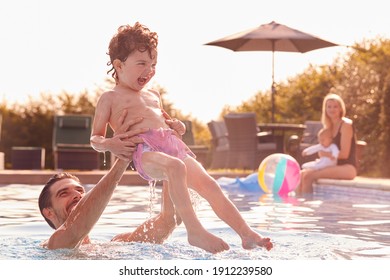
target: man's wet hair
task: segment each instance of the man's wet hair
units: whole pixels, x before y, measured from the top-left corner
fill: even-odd
[[[38,202],[40,211],[42,215],[45,219],[48,224],[54,229],[56,229],[54,225],[49,219],[45,217],[43,213],[43,209],[47,208],[52,207],[51,195],[51,191],[50,190],[52,185],[61,180],[66,179],[72,179],[79,183],[80,183],[80,181],[78,177],[66,172],[62,172],[54,175],[47,181],[42,190],[39,197]]]

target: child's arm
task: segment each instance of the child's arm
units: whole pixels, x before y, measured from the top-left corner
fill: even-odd
[[[176,137],[177,135],[180,139],[181,137],[181,136],[185,134],[186,130],[184,123],[175,118],[171,118],[167,112],[165,110],[161,109],[161,111],[166,120],[165,121],[168,126],[176,132]]]
[[[109,151],[110,149],[109,144],[109,140],[105,138],[107,129],[107,126],[109,122],[110,116],[110,100],[104,93],[99,100],[96,107],[95,112],[90,141],[91,145],[96,151],[101,152]]]
[[[152,89],[149,89],[150,92],[156,95],[156,96],[159,100],[159,103],[160,109],[164,118],[165,118],[165,122],[170,128],[174,130],[174,134],[179,138],[182,139],[182,135],[184,135],[186,131],[186,127],[184,123],[175,118],[171,118],[171,116],[163,109],[163,105],[160,93],[156,90]]]
[[[311,155],[320,151],[322,147],[323,146],[319,144],[315,144],[317,145],[310,146],[306,148],[302,151],[302,156],[307,156]]]

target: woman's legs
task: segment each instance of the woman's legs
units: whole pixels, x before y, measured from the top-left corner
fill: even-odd
[[[303,193],[311,193],[313,192],[313,188],[312,185],[314,181],[313,176],[311,176],[311,173],[313,173],[317,171],[313,169],[303,169],[301,172],[301,178],[300,183],[296,191],[296,192],[300,194]]]
[[[301,181],[300,185],[297,190],[298,193],[313,193],[313,183],[318,179],[323,178],[334,179],[338,179],[351,180],[355,178],[357,174],[356,168],[353,165],[347,164],[343,165],[340,165],[328,167],[319,170],[315,170],[309,169],[301,171]]]

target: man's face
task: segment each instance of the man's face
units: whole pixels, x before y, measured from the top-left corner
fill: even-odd
[[[71,212],[85,194],[85,189],[78,182],[74,180],[69,178],[64,179],[60,180],[53,184],[50,189],[52,206],[48,208],[45,215],[52,221],[56,228],[60,226],[64,223]]]

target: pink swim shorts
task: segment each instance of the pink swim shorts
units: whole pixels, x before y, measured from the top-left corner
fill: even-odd
[[[147,132],[139,135],[144,141],[144,143],[138,144],[137,148],[133,156],[133,160],[135,168],[142,178],[149,181],[154,180],[154,179],[148,176],[143,169],[141,163],[141,157],[143,152],[154,151],[162,152],[167,154],[178,158],[182,160],[188,156],[195,158],[195,155],[188,147],[183,141],[173,134],[173,130],[169,129],[151,129]]]

